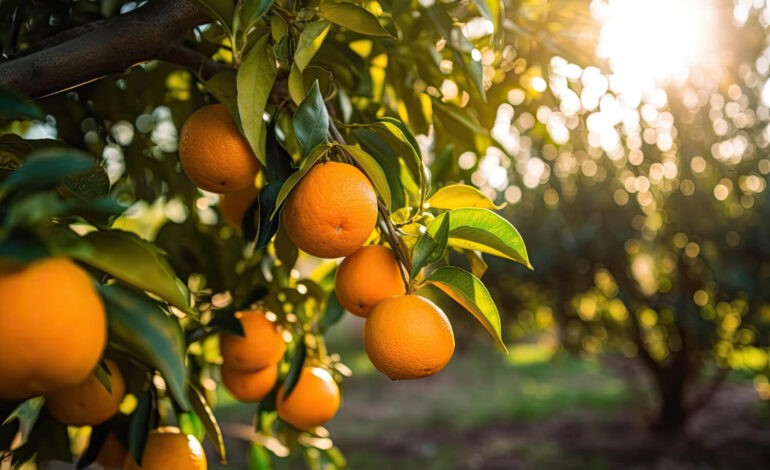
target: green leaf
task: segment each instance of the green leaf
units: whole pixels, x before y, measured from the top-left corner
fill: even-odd
[[[164,379],[173,398],[184,411],[190,411],[190,403],[185,392],[186,376],[185,358],[186,348],[184,333],[178,321],[166,313],[160,304],[141,294],[117,284],[106,286],[99,286],[107,310],[109,347],[123,352],[149,367],[159,372]]]
[[[13,91],[4,88],[0,88],[0,119],[15,119],[28,118],[42,121],[44,117],[42,110],[35,104],[31,102],[21,95]]]
[[[319,324],[319,328],[322,333],[326,331],[340,320],[344,314],[344,309],[340,303],[335,290],[331,290],[329,293],[324,314]]]
[[[401,167],[399,157],[395,154],[390,146],[376,133],[370,129],[366,128],[357,128],[353,132],[361,147],[374,157],[384,171],[391,193],[391,211],[404,207],[406,205],[406,201],[404,193],[405,189],[400,179]]]
[[[103,167],[98,167],[88,172],[79,174],[69,175],[64,179],[63,185],[70,193],[79,199],[84,200],[89,200],[109,195],[110,185],[109,177]]]
[[[370,12],[357,4],[345,2],[330,2],[322,1],[320,5],[318,14],[322,17],[333,23],[358,33],[371,36],[380,37],[393,37],[390,33],[382,27],[377,18]]]
[[[207,402],[203,394],[193,385],[188,383],[188,396],[193,409],[200,419],[203,425],[206,435],[211,442],[222,464],[226,464],[226,451],[222,433],[216,418],[211,408]]]
[[[502,209],[506,204],[495,205],[493,201],[477,189],[471,186],[462,184],[454,184],[440,188],[434,195],[429,198],[427,202],[431,208],[444,209],[452,209],[467,208],[471,207],[489,209]]]
[[[448,266],[437,268],[426,278],[425,283],[430,284],[441,290],[466,309],[479,321],[495,340],[497,346],[503,351],[507,351],[501,336],[501,323],[498,311],[488,291],[482,282],[472,274],[459,268]]]
[[[270,215],[270,218],[274,218],[278,210],[290,193],[291,191],[307,172],[323,157],[328,153],[331,147],[330,145],[326,145],[315,147],[303,160],[300,168],[288,178],[285,181],[276,199],[275,208]]]
[[[383,169],[375,159],[361,148],[353,145],[340,145],[358,164],[371,181],[390,212],[391,206],[391,196],[390,187],[386,176]]]
[[[153,399],[151,390],[147,390],[139,394],[136,407],[130,418],[128,436],[128,449],[135,462],[141,465],[146,441],[152,426]]]
[[[86,172],[95,169],[94,159],[86,153],[71,149],[59,149],[46,149],[35,151],[28,156],[21,167],[10,174],[1,186],[4,192],[17,190],[17,193],[30,193],[38,190],[54,188],[62,183],[68,176]]]
[[[240,127],[241,121],[238,111],[237,94],[237,74],[236,70],[221,70],[207,80],[202,81],[204,88],[216,98],[221,103],[226,107]]]
[[[300,377],[307,353],[307,348],[303,337],[300,337],[297,344],[296,349],[292,358],[291,365],[288,373],[283,385],[284,389],[283,394],[284,399],[288,398],[294,389]]]
[[[248,459],[247,466],[248,470],[272,470],[273,468],[271,457],[271,453],[263,446],[254,442],[250,442],[249,445]]]
[[[271,182],[276,181],[283,181],[293,173],[292,162],[291,156],[278,140],[276,134],[276,119],[272,119],[268,125],[266,137],[266,161],[267,165],[265,169],[267,180]]]
[[[296,137],[300,144],[305,156],[313,149],[327,140],[329,124],[329,116],[317,81],[315,81],[312,87],[298,107],[293,118],[293,125]]]
[[[248,34],[249,31],[270,8],[274,2],[271,0],[249,0],[242,3],[242,6],[240,12],[241,24],[246,25],[244,29],[244,33]]]
[[[273,211],[280,209],[276,203],[277,198],[283,186],[283,181],[274,181],[269,183],[260,190],[258,199],[259,203],[259,227],[256,239],[255,249],[259,250],[268,245],[273,236],[277,232],[279,224],[278,218],[271,218],[270,215]]]
[[[190,306],[188,290],[177,277],[160,249],[153,244],[140,238],[136,234],[119,230],[92,231],[82,238],[79,242],[65,248],[70,256],[100,270],[121,281],[138,289],[153,293],[170,304],[191,315],[198,315]]]
[[[232,21],[235,5],[232,0],[193,0],[210,18],[218,22],[229,35],[231,35],[231,29],[230,25]]]
[[[488,266],[480,253],[473,250],[463,249],[461,250],[468,261],[470,265],[471,271],[475,276],[481,279],[487,270]]]
[[[433,223],[440,225],[433,233],[427,231],[421,235],[416,244],[413,253],[411,276],[413,280],[424,266],[436,262],[444,256],[448,241],[450,216],[448,214],[438,219],[434,219]]]
[[[266,163],[265,156],[265,124],[263,116],[277,73],[276,62],[272,48],[268,46],[269,34],[265,34],[246,55],[237,73],[237,79],[238,109],[243,131],[255,154],[264,167]]]
[[[322,20],[309,24],[304,28],[299,37],[294,55],[294,61],[300,72],[304,70],[321,47],[330,28],[330,23]]]
[[[476,208],[464,208],[452,210],[437,217],[428,229],[434,236],[439,227],[438,220],[451,213],[448,245],[455,247],[476,250],[518,262],[532,269],[524,242],[518,231],[510,222],[498,215],[486,209]]]

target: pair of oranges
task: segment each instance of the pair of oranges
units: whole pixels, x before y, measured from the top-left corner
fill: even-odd
[[[15,400],[44,395],[46,408],[55,419],[66,425],[81,426],[100,424],[115,415],[125,394],[125,383],[119,368],[113,361],[106,361],[111,383],[111,390],[107,390],[93,373],[100,360],[107,342],[107,322],[103,303],[88,274],[69,258],[46,258],[27,264],[7,264],[0,275],[0,372],[0,399]],[[39,295],[42,286],[45,295]]]
[[[222,334],[220,338],[220,350],[223,361],[221,372],[223,384],[235,398],[243,402],[257,402],[263,400],[273,388],[278,378],[278,365],[285,352],[286,348],[281,332],[262,310],[250,310],[235,314],[243,326],[244,336],[227,333]],[[335,415],[340,403],[340,390],[329,372],[323,368],[306,366],[302,370],[293,390],[286,396],[284,386],[279,387],[276,397],[276,408],[279,416],[286,422],[301,430],[308,430],[329,421]]]

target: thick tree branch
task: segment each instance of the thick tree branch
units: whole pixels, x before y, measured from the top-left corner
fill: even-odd
[[[172,49],[161,59],[168,62],[184,66],[197,72],[203,79],[207,80],[220,71],[232,69],[230,65],[214,61],[205,54],[195,49],[186,46],[180,43]]]
[[[131,66],[156,59],[161,59],[177,46],[184,35],[196,26],[208,21],[203,12],[189,0],[152,0],[142,7],[104,22],[94,29],[84,28],[83,34],[70,38],[65,37],[65,41],[32,53],[0,63],[0,86],[11,88],[37,98],[68,90],[110,74],[121,73]]]

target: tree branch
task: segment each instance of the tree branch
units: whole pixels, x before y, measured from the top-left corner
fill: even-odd
[[[233,70],[233,66],[215,61],[202,52],[184,45],[180,43],[161,58],[164,61],[184,66],[195,71],[205,80],[209,79],[218,72],[225,70]]]
[[[155,59],[161,59],[178,45],[182,37],[194,27],[209,21],[202,11],[189,0],[152,0],[145,5],[128,13],[102,22],[94,28],[82,27],[83,34],[70,38],[62,32],[64,41],[41,50],[0,63],[0,86],[11,88],[37,98],[68,90],[110,74],[121,73],[132,66]]]

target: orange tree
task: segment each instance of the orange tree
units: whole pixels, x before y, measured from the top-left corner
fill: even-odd
[[[0,151],[3,175],[0,184],[0,340],[0,458],[16,465],[32,460],[71,459],[74,448],[81,465],[118,460],[126,448],[125,467],[202,468],[200,440],[208,438],[222,461],[227,454],[211,405],[220,382],[245,401],[258,401],[250,459],[260,469],[274,452],[299,451],[338,468],[345,463],[321,426],[336,414],[346,367],[325,346],[324,333],[340,319],[344,305],[366,318],[365,344],[373,363],[392,378],[418,378],[438,372],[452,358],[454,339],[448,318],[424,294],[442,292],[470,312],[504,351],[499,313],[481,277],[486,269],[484,253],[530,266],[523,240],[514,226],[492,211],[499,207],[474,187],[448,183],[462,179],[452,156],[468,150],[483,152],[491,139],[479,120],[488,100],[505,96],[492,87],[519,73],[514,55],[500,40],[504,21],[499,1],[476,1],[465,4],[421,2],[154,0],[144,3],[106,0],[94,2],[2,2],[1,9],[3,59],[0,63]],[[351,255],[348,274],[335,277],[336,263],[300,256],[300,250],[325,259]],[[368,246],[387,246],[361,269],[354,260],[371,258]],[[84,403],[99,409],[82,420],[76,410]],[[426,162],[432,162],[442,176],[433,180]],[[449,265],[454,252],[461,254],[461,266]]]

